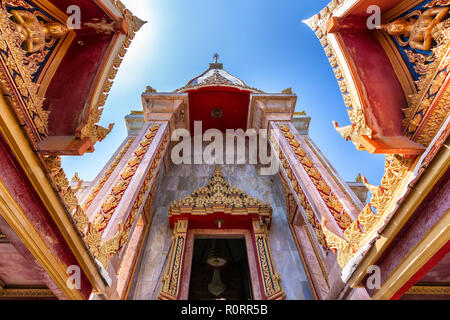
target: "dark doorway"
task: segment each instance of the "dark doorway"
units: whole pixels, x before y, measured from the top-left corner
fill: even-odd
[[[196,239],[194,245],[189,292],[189,300],[251,300],[253,299],[246,246],[244,239]]]

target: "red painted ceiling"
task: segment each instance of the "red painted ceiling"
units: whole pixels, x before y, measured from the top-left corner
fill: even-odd
[[[202,121],[203,132],[209,129],[218,129],[225,133],[227,129],[247,129],[247,122],[250,99],[250,92],[228,87],[208,87],[195,90],[189,91],[189,102],[190,122],[191,133],[193,133],[194,125],[194,121]],[[223,115],[220,119],[216,119],[211,116],[211,111],[217,108],[223,109]]]

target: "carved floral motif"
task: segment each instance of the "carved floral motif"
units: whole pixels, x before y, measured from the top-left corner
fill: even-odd
[[[341,63],[337,57],[328,41],[328,36],[326,27],[326,23],[333,13],[336,10],[344,4],[348,0],[333,0],[318,14],[307,20],[305,22],[315,33],[323,47],[331,65],[340,87],[351,123],[351,125],[344,127],[340,127],[337,122],[333,122],[337,131],[347,140],[351,140],[359,150],[360,146],[360,136],[367,136],[372,138],[372,130],[368,127],[362,106],[358,103],[354,102],[350,93],[348,83],[351,79],[346,79],[342,71],[340,64]]]
[[[114,160],[104,175],[95,186],[89,194],[87,198],[85,200],[82,205],[83,210],[86,211],[90,206],[95,198],[116,168],[127,152],[131,146],[134,141],[134,138],[130,138],[127,142],[119,154]]]
[[[25,51],[21,47],[22,41],[20,35],[17,31],[17,25],[10,19],[4,3],[0,7],[0,85],[2,92],[7,93],[6,98],[13,108],[19,119],[20,124],[24,125],[24,129],[32,141],[36,143],[42,140],[47,134],[47,126],[49,113],[43,109],[43,99],[37,95],[38,88],[37,84],[33,82],[33,75],[35,72],[35,65],[30,63]]]
[[[108,264],[109,256],[115,252],[116,248],[120,247],[120,240],[123,234],[123,228],[119,227],[118,232],[114,238],[102,244],[102,235],[114,213],[138,168],[149,148],[161,125],[151,125],[144,137],[137,147],[133,155],[121,173],[113,186],[111,191],[97,213],[89,224],[88,230],[86,236],[86,240],[92,253],[103,265],[106,268]]]
[[[74,191],[69,185],[69,181],[61,166],[61,157],[57,156],[45,156],[44,159],[50,174],[50,177],[58,189],[58,192],[60,195],[69,212],[71,212],[74,220],[76,223],[79,231],[83,233],[87,226],[88,222],[88,218],[85,213],[81,206],[79,206],[78,200]]]

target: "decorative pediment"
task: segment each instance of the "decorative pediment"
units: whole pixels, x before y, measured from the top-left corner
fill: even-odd
[[[272,214],[272,209],[269,204],[254,198],[236,187],[230,185],[225,179],[220,167],[216,166],[215,170],[210,180],[203,186],[196,190],[190,195],[180,200],[173,202],[169,208],[169,216],[185,214],[202,215],[217,213],[222,213],[234,215],[240,215],[257,214],[261,217],[266,217],[270,218]]]

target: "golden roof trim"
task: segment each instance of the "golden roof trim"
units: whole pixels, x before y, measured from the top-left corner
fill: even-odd
[[[120,0],[111,0],[111,2],[122,14],[129,27],[128,32],[118,52],[116,57],[109,57],[108,60],[112,59],[112,63],[103,82],[101,85],[101,92],[97,98],[93,102],[90,108],[89,117],[87,122],[81,130],[81,138],[90,137],[94,145],[97,141],[101,141],[112,131],[112,125],[107,129],[96,124],[100,121],[100,119],[110,91],[121,64],[132,41],[137,33],[146,22],[139,19],[131,13]]]

